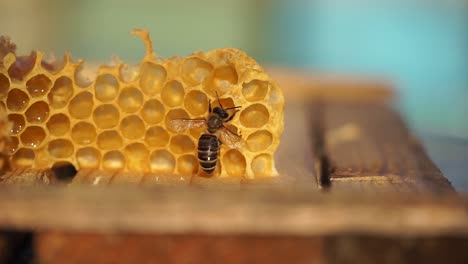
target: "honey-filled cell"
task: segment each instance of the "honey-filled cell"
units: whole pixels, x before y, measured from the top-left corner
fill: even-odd
[[[150,170],[149,161],[149,152],[147,148],[144,144],[140,143],[133,143],[125,147],[125,155],[127,158],[127,168],[132,171],[146,172]]]
[[[194,142],[191,140],[189,136],[185,135],[174,135],[171,140],[169,147],[172,152],[177,154],[181,154],[189,152],[195,152],[196,150]]]
[[[102,163],[103,169],[108,170],[120,170],[124,168],[125,166],[125,158],[123,154],[118,151],[110,151],[106,153],[105,153],[102,159]]]
[[[72,155],[74,151],[74,149],[73,145],[69,140],[63,139],[56,139],[49,142],[47,150],[52,157],[59,158],[66,158]]]
[[[7,116],[10,123],[10,134],[17,134],[21,132],[24,129],[25,125],[25,120],[22,114],[11,114]]]
[[[19,146],[19,139],[16,137],[9,137],[6,142],[6,147],[5,145],[6,153],[9,155],[11,155],[15,153]]]
[[[193,155],[182,155],[184,156],[180,156],[177,160],[177,169],[179,174],[183,176],[191,176],[196,174],[199,168],[199,163],[197,158]]]
[[[28,126],[22,133],[20,137],[21,141],[24,145],[28,147],[35,148],[39,147],[45,139],[46,135],[45,131],[41,127],[37,126]]]
[[[113,149],[117,149],[121,147],[123,143],[122,137],[119,134],[119,133],[113,130],[109,130],[111,131],[105,131],[99,134],[97,141],[98,147],[101,149],[109,150]]]
[[[11,166],[14,168],[20,168],[31,167],[34,163],[35,158],[35,154],[33,150],[25,148],[20,148],[11,158]]]
[[[54,115],[50,117],[47,123],[47,127],[50,133],[51,134],[55,136],[62,136],[69,131],[70,127],[70,121],[68,117],[64,114],[60,113]]]
[[[23,91],[15,88],[16,89],[11,89],[8,93],[7,101],[6,103],[8,109],[12,111],[20,111],[26,108],[29,102],[29,98],[27,94]]]
[[[96,129],[91,123],[85,122],[80,122],[76,124],[75,124],[71,132],[71,136],[74,142],[78,144],[83,145],[89,144],[95,141],[97,134]]]
[[[70,101],[68,108],[69,112],[71,116],[77,119],[83,119],[87,118],[91,115],[94,104],[93,99],[93,95],[89,92],[82,92],[78,94]]]
[[[244,176],[246,169],[246,160],[243,154],[237,150],[235,149],[230,149],[224,154],[222,159],[224,167],[226,170],[229,176],[235,176],[240,177]]]
[[[179,82],[175,80],[174,80],[167,82],[165,86],[163,88],[161,93],[161,97],[165,105],[169,106],[170,107],[175,107],[181,105],[183,101],[185,93],[183,85]]]
[[[151,127],[146,131],[145,138],[145,143],[152,147],[161,147],[165,146],[168,142],[170,137],[168,132],[162,127],[158,126],[153,126],[155,127]]]
[[[150,96],[159,93],[166,80],[167,74],[166,70],[163,66],[149,62],[144,62],[141,67],[140,76],[140,86],[145,94]]]
[[[194,116],[198,116],[203,115],[208,113],[208,99],[206,95],[206,94],[196,90],[194,90],[189,92],[186,96],[184,101],[184,105],[188,112]]]
[[[272,143],[273,139],[273,135],[269,131],[265,130],[259,130],[249,135],[246,140],[247,144],[247,147],[250,151],[255,152],[266,150]]]
[[[241,111],[240,116],[240,121],[243,126],[250,128],[259,128],[267,124],[269,120],[270,114],[267,108],[262,104],[254,104]]]
[[[271,155],[267,154],[261,154],[257,156],[252,160],[251,167],[253,172],[256,177],[267,177],[272,176],[273,164],[273,158]]]
[[[56,80],[53,86],[48,95],[48,98],[50,106],[57,109],[65,107],[73,95],[73,87],[72,80],[66,76],[62,76]]]
[[[192,86],[197,85],[201,83],[210,75],[213,70],[213,66],[209,63],[199,58],[196,57],[192,57],[185,60],[182,67],[182,75],[185,82]]]
[[[160,122],[161,122],[164,117],[165,111],[163,104],[156,99],[151,99],[147,101],[146,101],[141,111],[141,115],[147,124],[156,124]]]
[[[141,106],[143,102],[143,95],[140,91],[140,90],[134,87],[127,87],[122,90],[119,96],[118,101],[121,110],[127,113],[132,113],[138,110]]]
[[[42,123],[46,121],[48,119],[50,110],[48,105],[47,103],[42,101],[38,101],[33,104],[26,110],[25,115],[28,122],[33,123]]]
[[[116,98],[118,94],[119,90],[119,84],[117,80],[113,75],[109,74],[104,74],[98,76],[95,82],[95,95],[98,100],[105,103],[109,102]]]
[[[104,104],[106,105],[101,105],[96,108],[93,113],[93,119],[98,128],[105,129],[112,128],[116,126],[117,126],[118,122],[119,122],[120,114],[117,108],[114,106],[110,104]]]
[[[90,168],[88,169],[94,168],[98,168],[100,164],[101,156],[100,152],[96,149],[92,147],[86,147],[79,149],[76,153],[76,158],[79,168]]]
[[[10,82],[8,78],[4,74],[0,73],[0,99],[2,99],[6,97],[8,93],[10,86]]]
[[[46,75],[42,74],[37,74],[39,75],[34,76],[27,81],[26,86],[29,93],[32,97],[37,97],[44,96],[49,90],[52,82],[51,81]]]
[[[125,117],[121,122],[120,126],[120,130],[123,136],[128,139],[138,139],[143,137],[145,133],[145,126],[143,122],[139,117],[135,115],[130,115],[132,116]]]
[[[155,173],[163,173],[170,174],[174,171],[176,163],[174,156],[168,151],[166,150],[156,150],[151,153],[150,157],[150,161],[151,171]]]

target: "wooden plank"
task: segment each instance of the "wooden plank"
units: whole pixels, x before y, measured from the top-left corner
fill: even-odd
[[[324,149],[329,165],[328,171],[333,189],[353,189],[361,191],[379,192],[383,190],[442,193],[454,191],[453,187],[428,157],[421,145],[410,133],[401,118],[385,104],[372,103],[362,104],[347,103],[347,104],[326,103],[323,110],[324,134]]]
[[[38,235],[36,242],[37,259],[38,263],[162,263],[222,263],[226,264],[233,263],[285,263],[289,262],[296,263],[323,263],[322,254],[322,240],[318,238],[294,237],[289,236],[283,237],[259,236],[218,236],[194,234],[178,235],[169,235],[165,234],[155,235],[85,234],[58,232],[45,232]]]
[[[46,229],[65,230],[149,233],[159,232],[179,234],[190,232],[213,234],[258,234],[281,235],[321,235],[348,232],[361,232],[381,234],[413,234],[420,235],[447,234],[468,235],[468,198],[457,196],[437,196],[401,194],[393,195],[380,194],[376,195],[304,192],[299,191],[245,190],[241,191],[209,190],[201,190],[193,188],[147,188],[127,187],[87,188],[83,187],[67,188],[50,186],[46,187],[24,188],[3,187],[0,193],[0,228]]]

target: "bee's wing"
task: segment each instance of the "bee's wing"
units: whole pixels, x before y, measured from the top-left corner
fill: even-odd
[[[217,134],[222,142],[231,148],[235,148],[236,149],[241,150],[245,147],[245,142],[242,138],[242,137],[234,133],[227,128],[223,126],[223,127],[219,129]]]
[[[192,119],[181,118],[177,119],[174,119],[169,121],[169,127],[177,133],[179,133],[183,132],[188,129],[200,127],[204,125],[205,125],[206,121],[205,119]]]

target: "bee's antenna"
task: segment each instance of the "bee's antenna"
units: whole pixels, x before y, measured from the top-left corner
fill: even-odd
[[[215,91],[219,106],[224,109],[219,98],[217,91]]]
[[[235,107],[230,107],[223,110],[227,110],[240,108],[243,106],[233,106]]]

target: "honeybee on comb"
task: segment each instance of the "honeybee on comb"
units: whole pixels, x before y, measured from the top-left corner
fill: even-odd
[[[226,108],[223,107],[217,93],[216,93],[218,104],[219,106],[212,108],[210,100],[209,102],[208,117],[205,119],[194,119],[180,118],[171,120],[169,124],[176,133],[181,133],[188,129],[206,126],[207,133],[201,135],[198,141],[198,158],[200,166],[206,173],[211,174],[216,168],[221,142],[232,148],[241,150],[245,143],[241,136],[227,128],[224,124],[232,120],[241,106],[237,106]],[[228,110],[235,110],[230,116]]]

